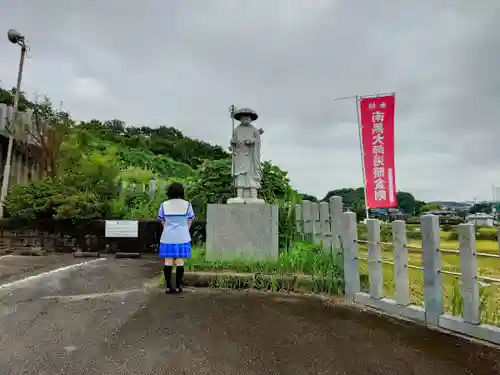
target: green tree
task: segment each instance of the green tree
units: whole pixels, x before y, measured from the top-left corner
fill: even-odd
[[[307,194],[300,194],[302,200],[304,200],[314,202],[318,202],[318,200],[315,196]]]
[[[231,160],[213,160],[215,161],[206,160],[199,170],[197,175],[188,186],[187,193],[188,199],[190,199],[197,214],[197,218],[206,218],[206,205],[210,203],[225,203],[230,198],[234,196],[231,175]]]
[[[16,88],[12,88],[11,90],[7,90],[0,87],[0,103],[6,104],[13,107],[15,94],[16,92]],[[25,93],[21,91],[20,94],[19,102],[19,106],[18,107],[20,111],[25,111],[25,110],[34,106],[34,104],[26,99]]]
[[[105,155],[95,152],[89,155],[83,155],[73,164],[63,161],[58,175],[36,180],[24,185],[15,185],[6,200],[7,211],[10,216],[20,219],[43,219],[48,218],[77,220],[106,217],[110,209],[110,203],[118,194],[118,176],[119,170],[115,150],[109,149]],[[73,157],[73,153],[69,152],[69,157]]]
[[[429,204],[425,204],[421,207],[420,214],[422,214],[426,212],[440,210],[441,208],[439,204],[435,203],[427,203]]]
[[[24,142],[19,142],[19,144],[24,146],[30,156],[34,158],[47,172],[52,177],[57,175],[57,170],[62,144],[69,136],[73,123],[68,113],[53,109],[52,104],[47,97],[44,101],[33,106],[33,112],[31,121],[23,125],[24,134],[28,134],[35,142],[35,144]]]
[[[417,210],[416,201],[413,195],[410,193],[402,191],[398,191],[396,196],[398,205],[398,208],[403,212],[410,215],[416,215],[418,211]]]
[[[170,181],[174,180],[183,182],[187,187],[187,194],[197,209],[198,216],[203,218],[207,203],[224,202],[234,195],[230,173],[231,157],[224,148],[185,136],[180,130],[167,126],[152,128],[145,126],[129,126],[119,119],[86,121],[75,124],[67,113],[54,110],[48,99],[38,104],[29,103],[22,94],[23,108],[34,108],[33,125],[24,129],[38,142],[38,147],[23,145],[48,171],[49,177],[21,186],[15,186],[7,200],[8,212],[11,216],[26,219],[53,218],[64,219],[68,218],[81,219],[96,217],[149,217],[156,204],[144,192],[118,195],[118,187],[122,179],[130,182],[147,183],[147,179]],[[295,232],[291,226],[295,223],[294,213],[297,195],[290,185],[287,173],[267,160],[263,165],[263,175],[261,195],[267,202],[280,204],[286,214],[280,216],[280,224],[286,226],[291,234]],[[12,103],[12,92],[0,90],[0,102]]]
[[[205,142],[184,136],[179,130],[171,127],[161,126],[155,129],[144,126],[136,127],[128,126],[123,122],[117,119],[103,122],[97,120],[93,120],[89,122],[81,122],[78,127],[84,132],[92,135],[101,140],[115,143],[128,148],[155,155],[168,157],[181,163],[189,165],[193,169],[200,168],[205,160],[211,160],[230,159],[229,153],[219,146],[211,145]]]
[[[419,215],[422,211],[423,206],[426,204],[424,201],[416,200],[415,203],[415,215]]]
[[[263,177],[261,185],[261,189],[260,194],[262,199],[269,203],[274,203],[281,200],[286,199],[287,195],[288,195],[291,188],[288,176],[288,172],[284,171],[277,166],[268,161],[263,162]]]
[[[473,214],[476,213],[491,213],[492,211],[492,205],[491,203],[483,202],[482,202],[474,204],[469,210],[469,213]]]
[[[198,217],[205,217],[206,204],[211,203],[225,203],[230,198],[235,196],[231,175],[231,159],[220,159],[218,160],[206,160],[198,171],[198,175],[194,177],[188,187],[188,195],[198,213]],[[287,173],[268,161],[263,162],[263,174],[261,194],[261,198],[270,203],[276,203],[287,198],[291,189],[288,178]]]
[[[345,206],[351,209],[356,206],[358,208],[362,206],[364,211],[364,189],[365,188],[361,187],[356,189],[350,188],[345,188],[329,191],[323,199],[322,201],[327,201],[333,196],[338,196],[342,197],[342,200]]]

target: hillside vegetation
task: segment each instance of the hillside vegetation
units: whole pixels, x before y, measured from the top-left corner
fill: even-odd
[[[25,220],[37,220],[50,218],[79,220],[98,218],[121,218],[150,219],[155,218],[159,203],[166,198],[159,193],[153,200],[147,191],[131,191],[119,192],[122,182],[146,184],[151,180],[170,182],[175,180],[185,184],[187,196],[193,203],[199,219],[204,219],[207,203],[224,203],[233,193],[230,172],[231,167],[230,154],[221,147],[185,136],[180,130],[167,126],[152,128],[145,126],[128,126],[121,120],[75,122],[68,113],[54,109],[49,100],[36,104],[28,102],[23,98],[23,106],[33,108],[33,126],[21,129],[37,138],[42,147],[35,152],[27,147],[25,152],[48,169],[47,177],[22,185],[13,186],[6,203],[8,215],[13,218]],[[293,208],[299,196],[290,186],[287,173],[269,161],[265,161],[263,167],[264,174],[261,195],[265,200],[282,206],[282,231],[293,224]],[[1,90],[0,100],[10,105],[12,92]]]

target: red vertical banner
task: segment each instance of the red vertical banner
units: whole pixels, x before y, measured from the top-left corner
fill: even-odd
[[[366,200],[368,208],[388,208],[397,207],[395,179],[394,140],[394,130],[395,96],[372,97],[363,97],[360,101],[361,133],[363,152],[363,158],[365,178]]]

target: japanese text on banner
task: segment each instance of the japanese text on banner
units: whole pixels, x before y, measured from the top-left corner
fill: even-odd
[[[363,155],[367,201],[368,208],[387,208],[396,206],[395,189],[394,179],[395,175],[394,168],[394,95],[374,98],[362,98],[360,102]]]

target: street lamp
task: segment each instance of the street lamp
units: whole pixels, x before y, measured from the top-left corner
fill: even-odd
[[[12,123],[16,124],[18,108],[21,89],[21,85],[24,62],[27,49],[24,36],[14,29],[10,29],[7,34],[9,41],[14,44],[20,46],[20,58],[18,70],[17,82],[13,108]],[[9,127],[9,138],[6,159],[5,163],[0,196],[0,202],[1,208],[0,213],[2,219],[5,215],[5,198],[7,196],[10,178],[12,153],[14,140],[11,127]]]

